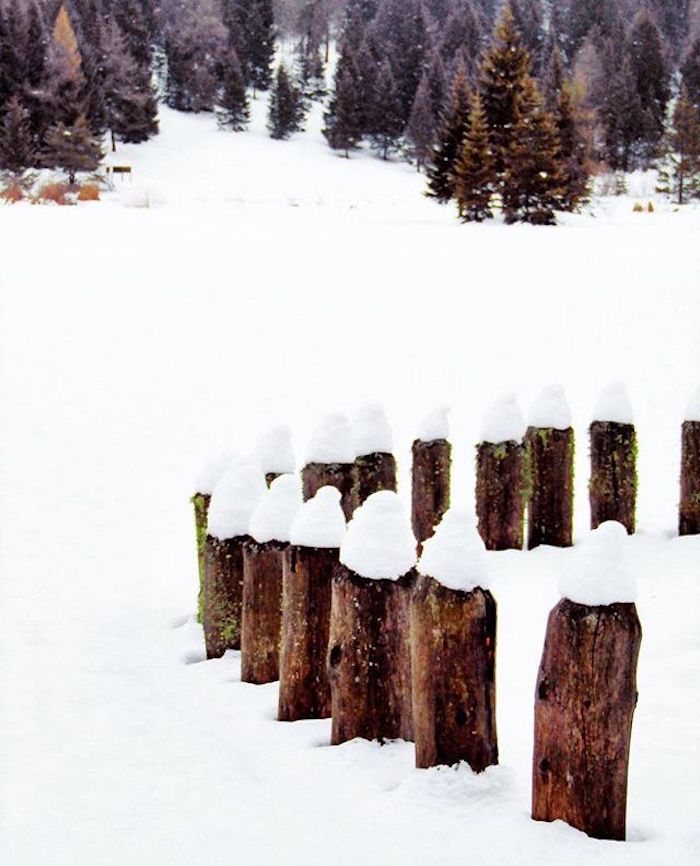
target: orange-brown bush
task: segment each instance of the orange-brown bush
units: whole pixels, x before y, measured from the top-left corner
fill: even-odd
[[[58,205],[62,206],[71,204],[70,200],[67,198],[70,188],[67,184],[58,182],[48,183],[41,187],[36,196],[36,200],[40,202],[53,202]]]
[[[13,204],[23,200],[25,195],[21,185],[16,181],[9,181],[0,191],[0,196],[7,204]]]
[[[78,195],[78,201],[100,201],[100,189],[96,184],[90,183],[85,183],[79,188]]]

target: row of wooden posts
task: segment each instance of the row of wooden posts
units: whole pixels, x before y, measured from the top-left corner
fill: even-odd
[[[281,721],[331,717],[333,745],[358,737],[382,740],[400,738],[415,741],[417,767],[466,761],[477,773],[498,761],[495,703],[496,604],[489,590],[456,591],[412,570],[395,580],[368,580],[339,563],[338,549],[307,547],[273,541],[258,544],[249,535],[222,540],[206,534],[209,495],[197,492],[194,499],[200,557],[201,609],[208,658],[221,657],[227,649],[241,649],[241,680],[252,683],[280,681],[278,717]],[[532,815],[540,821],[560,818],[598,838],[625,839],[627,775],[632,718],[636,701],[636,664],[642,633],[633,603],[591,606],[563,599],[550,614],[536,691]],[[477,451],[477,513],[481,535],[489,550],[523,546],[523,503],[529,506],[529,544],[571,545],[573,482],[573,430],[529,429],[524,443],[479,444]],[[593,526],[615,519],[634,532],[636,436],[632,425],[595,421],[590,430],[592,469],[590,489]],[[396,462],[390,453],[359,456],[354,464],[307,464],[302,471],[303,498],[308,500],[327,484],[338,488],[347,520],[357,506],[377,490],[396,490]],[[419,551],[449,507],[451,446],[445,439],[413,444],[412,521]],[[700,532],[700,423],[684,423],[681,532]]]

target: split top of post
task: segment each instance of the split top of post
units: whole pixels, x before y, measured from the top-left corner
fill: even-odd
[[[634,424],[634,415],[631,403],[625,385],[621,382],[614,382],[604,389],[595,405],[593,413],[593,421],[618,423],[623,424]]]
[[[356,457],[379,453],[393,453],[393,437],[391,428],[383,406],[379,404],[368,404],[360,409],[355,416],[353,426],[353,444]]]
[[[284,474],[296,472],[296,462],[292,442],[292,434],[289,426],[274,426],[261,436],[256,447],[256,459],[262,471],[266,474]]]
[[[291,474],[283,474],[273,481],[270,487],[263,495],[251,516],[249,533],[254,540],[260,544],[276,541],[285,543],[289,541],[291,527],[302,505],[302,491],[301,482],[298,476]]]
[[[423,418],[418,426],[417,435],[418,441],[428,442],[448,439],[450,434],[449,416],[450,410],[448,407],[438,407],[430,412]]]
[[[222,540],[248,535],[251,516],[267,489],[264,475],[258,467],[250,464],[241,464],[230,467],[219,480],[213,491],[208,516],[208,534]]]
[[[510,441],[521,442],[526,432],[525,421],[514,394],[506,394],[493,404],[483,418],[480,435],[480,442],[498,444]]]
[[[360,577],[377,580],[397,580],[413,569],[416,561],[416,541],[412,531],[408,514],[397,494],[392,491],[384,490],[373,494],[356,510],[344,536],[340,552],[340,562]]]
[[[489,566],[485,546],[478,532],[475,517],[466,510],[450,509],[435,529],[435,534],[424,542],[422,554],[418,564],[418,573],[432,578],[449,589],[470,592],[477,588],[488,589],[490,585]]]
[[[348,418],[343,413],[330,413],[324,417],[314,431],[309,441],[305,458],[305,463],[333,463],[348,464],[354,462],[356,455],[353,443],[352,426]]]
[[[346,529],[346,521],[341,505],[341,493],[335,486],[325,486],[320,488],[312,498],[303,504],[298,512],[290,530],[290,541],[291,545],[318,548],[340,548]]]
[[[569,566],[560,577],[559,590],[562,597],[579,604],[590,606],[604,606],[613,604],[634,602],[636,597],[636,583],[628,563],[627,555],[629,540],[625,527],[617,521],[606,521],[589,533],[581,544],[575,550]]]
[[[547,429],[568,430],[572,425],[572,417],[563,386],[558,383],[545,388],[540,392],[533,405],[528,418],[529,426],[537,428]]]

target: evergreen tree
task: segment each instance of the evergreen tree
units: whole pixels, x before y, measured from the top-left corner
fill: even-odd
[[[465,65],[461,64],[458,68],[452,83],[450,99],[439,126],[428,172],[428,186],[427,195],[442,203],[450,201],[454,194],[452,171],[469,123],[469,112],[470,92]]]
[[[424,74],[418,89],[408,124],[408,136],[411,142],[413,157],[414,155],[419,170],[423,167],[431,155],[436,123],[432,105],[428,76]]]
[[[267,90],[272,82],[272,66],[275,48],[275,32],[272,0],[239,0],[239,19],[242,37],[241,53],[240,59],[247,82],[254,90]]]
[[[561,172],[559,162],[559,147],[553,117],[546,111],[543,99],[533,78],[526,75],[515,105],[515,121],[504,157],[501,198],[506,224],[518,221],[541,225],[552,225],[556,223],[555,211],[561,209],[563,192]]]
[[[128,51],[140,68],[150,68],[151,58],[151,48],[150,44],[151,38],[142,0],[111,0],[111,10],[120,30],[124,35]]]
[[[221,66],[228,44],[228,33],[220,18],[214,15],[212,9],[201,0],[190,0],[192,5],[181,8],[178,15],[170,21],[166,33],[166,49],[168,60],[166,92],[166,103],[176,110],[191,112],[213,111],[217,99]]]
[[[641,157],[647,160],[654,155],[657,146],[663,134],[667,104],[670,96],[668,71],[659,30],[648,11],[644,8],[636,17],[629,38],[630,62],[644,119],[640,132]]]
[[[632,166],[635,150],[635,146],[642,136],[644,128],[644,115],[637,87],[635,75],[631,65],[629,55],[625,54],[622,64],[613,70],[609,61],[604,63],[604,69],[609,72],[606,84],[605,97],[597,108],[603,129],[604,152],[607,161],[614,170],[628,171]]]
[[[675,106],[672,126],[666,134],[664,160],[660,166],[658,191],[672,195],[679,204],[683,204],[691,198],[700,198],[700,111],[692,102],[684,86],[680,93]]]
[[[700,108],[700,33],[691,42],[684,56],[681,68],[681,73],[683,85],[685,86],[688,98],[699,110]]]
[[[268,129],[272,138],[280,140],[288,138],[292,133],[301,129],[302,112],[301,107],[301,96],[299,91],[291,80],[284,65],[280,64],[278,68],[270,95],[268,113]]]
[[[492,217],[491,201],[497,186],[497,177],[489,139],[486,116],[479,92],[475,91],[471,100],[468,128],[459,151],[453,173],[453,181],[459,216],[463,222],[474,221],[479,222]]]
[[[61,122],[49,128],[46,135],[44,158],[44,164],[49,167],[64,169],[72,186],[75,182],[76,174],[80,171],[95,171],[99,165],[103,155],[99,145],[95,139],[85,117],[81,116],[73,124],[67,125]]]
[[[370,135],[373,131],[373,123],[375,119],[373,111],[377,86],[377,81],[379,70],[379,66],[370,48],[367,40],[364,40],[354,58],[354,62],[349,65],[349,74],[353,77],[355,85],[355,97],[359,122],[360,135]]]
[[[589,176],[587,155],[585,142],[579,130],[573,96],[573,89],[569,81],[565,81],[561,85],[553,112],[559,148],[557,155],[561,177],[561,187],[560,206],[563,210],[574,211],[588,199]]]
[[[534,69],[540,70],[544,54],[545,29],[544,24],[544,12],[542,0],[511,0],[511,9],[515,26],[530,57],[531,64]]]
[[[448,88],[445,68],[439,51],[434,51],[426,74],[431,102],[431,108],[435,120],[442,116],[448,94]]]
[[[466,65],[468,73],[472,73],[476,68],[481,51],[483,39],[483,28],[480,19],[469,0],[460,0],[453,9],[441,31],[440,46],[440,52],[442,59],[446,65],[451,65],[460,52]]]
[[[235,50],[231,48],[224,65],[222,91],[217,111],[218,122],[221,128],[236,131],[243,131],[249,122],[249,105],[241,65]]]
[[[370,140],[373,148],[379,152],[385,161],[388,157],[389,153],[398,149],[400,136],[404,126],[401,101],[389,61],[387,59],[381,67],[377,80],[374,102],[372,108],[372,116]]]
[[[29,123],[29,114],[16,95],[10,99],[0,130],[0,167],[16,175],[20,174],[28,168],[36,164],[36,158]]]
[[[358,97],[356,80],[349,65],[345,66],[336,82],[334,99],[331,107],[325,116],[325,127],[323,132],[333,150],[343,150],[347,159],[350,151],[357,148],[362,138],[362,116],[358,103]]]

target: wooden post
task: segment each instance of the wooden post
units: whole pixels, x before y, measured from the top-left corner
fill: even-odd
[[[266,431],[259,439],[255,451],[257,462],[264,474],[268,488],[272,485],[273,481],[284,474],[291,474],[296,471],[295,458],[292,446],[292,439],[291,428],[284,426],[275,426]]]
[[[206,541],[205,576],[203,598],[203,622],[207,659],[219,658],[229,649],[240,649],[243,579],[243,550],[249,536],[238,536],[224,541],[207,534]]]
[[[444,438],[425,441],[419,438],[412,443],[412,525],[414,534],[417,540],[419,554],[423,542],[433,534],[434,527],[439,523],[450,504],[451,448],[451,443]]]
[[[478,587],[469,592],[448,588],[432,578],[419,574],[411,605],[411,636],[413,687],[413,704],[417,767],[427,768],[441,764],[452,765],[464,759],[476,773],[498,762],[495,703],[495,678],[496,604],[491,593]]]
[[[281,629],[282,579],[283,557],[287,544],[274,540],[260,544],[252,539],[246,545],[244,551],[244,572],[242,606],[241,662],[241,681],[249,683],[262,684],[279,680],[279,653]]]
[[[611,421],[593,421],[589,428],[591,461],[591,472],[589,491],[592,530],[607,521],[616,521],[624,525],[631,535],[635,530],[635,517],[637,478],[636,465],[637,439],[634,424]]]
[[[356,507],[355,496],[355,469],[354,462],[346,463],[321,463],[314,462],[306,464],[302,471],[303,499],[308,502],[323,486],[335,486],[341,493],[341,503],[346,519],[350,519]]]
[[[527,430],[525,441],[526,461],[528,476],[528,548],[532,549],[543,544],[559,547],[572,546],[573,525],[574,441],[574,432],[572,428],[562,429],[529,426]]]
[[[374,452],[358,456],[355,461],[355,489],[353,493],[353,499],[356,505],[360,505],[371,495],[380,490],[397,490],[397,472],[396,461],[392,453]]]
[[[194,510],[196,536],[199,583],[197,614],[197,621],[203,623],[204,590],[206,567],[206,547],[208,511],[211,495],[198,492],[192,496],[191,500]]]
[[[369,404],[362,407],[355,416],[353,426],[353,437],[354,451],[358,455],[355,460],[355,484],[354,499],[355,507],[359,506],[371,495],[381,490],[397,490],[397,472],[396,463],[393,453],[393,437],[390,425],[383,407],[379,404]]]
[[[302,470],[303,501],[309,501],[323,486],[334,486],[341,492],[342,506],[345,516],[349,520],[356,506],[355,497],[355,467],[354,462],[356,455],[353,444],[352,427],[347,417],[341,413],[330,413],[322,421],[313,433],[309,444],[306,462]]]
[[[625,840],[628,763],[632,721],[637,699],[636,668],[641,639],[641,629],[634,603],[616,603],[599,606],[578,603],[565,598],[550,613],[536,688],[533,774],[532,817],[536,820],[551,821],[560,819],[596,838]]]
[[[284,557],[282,612],[282,636],[280,660],[280,683],[278,717],[279,721],[296,721],[301,719],[326,718],[331,716],[330,691],[327,666],[331,603],[331,579],[338,562],[338,549],[289,545]]]
[[[400,582],[387,579],[375,580],[362,577],[340,564],[333,578],[330,635],[328,660],[332,702],[332,744],[336,745],[356,737],[383,741],[402,737],[406,729],[406,706],[411,691],[406,676],[410,655],[406,617],[405,594],[413,579],[413,573],[406,574]]]
[[[686,420],[682,426],[682,447],[680,493],[679,522],[679,535],[686,535],[700,534],[700,420]]]
[[[488,550],[522,549],[524,529],[524,506],[526,493],[524,481],[524,449],[521,442],[511,440],[497,443],[483,441],[477,445],[476,492],[476,508],[479,532]]]

